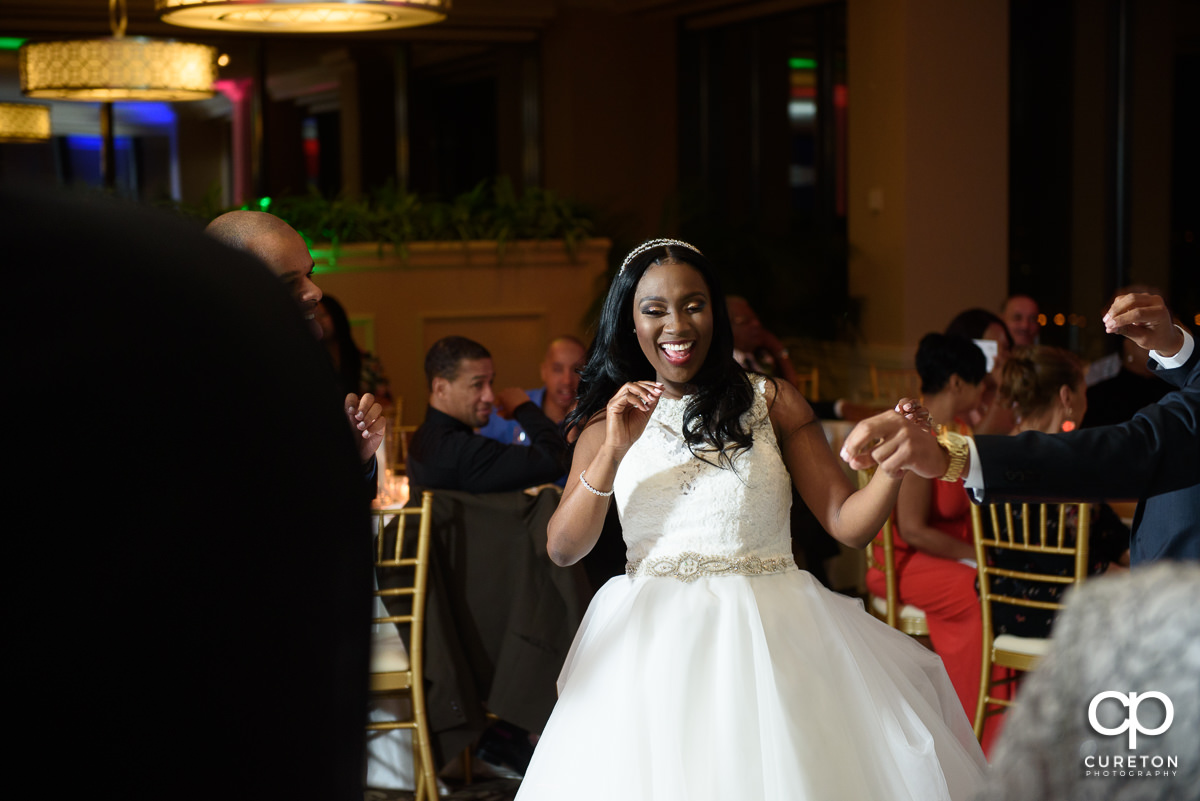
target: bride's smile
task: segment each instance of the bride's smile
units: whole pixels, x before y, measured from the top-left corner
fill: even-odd
[[[713,318],[709,289],[703,276],[694,268],[686,263],[670,260],[649,267],[635,290],[633,315],[637,337],[642,351],[656,372],[656,378],[666,386],[665,397],[681,397],[704,363],[711,345],[713,333]]]

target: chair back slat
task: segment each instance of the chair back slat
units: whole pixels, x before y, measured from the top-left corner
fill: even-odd
[[[1043,573],[1007,569],[991,566],[987,568],[989,575],[1031,581],[1040,581],[1048,583],[1065,584],[1072,584],[1076,582],[1074,576],[1061,576]],[[999,599],[999,595],[993,594],[994,598]]]
[[[1001,539],[986,541],[989,546],[1001,546],[1006,550],[1018,552],[1030,552],[1062,555],[1074,557],[1077,550],[1070,546],[1060,547],[1054,545],[1043,547],[1033,543],[1026,545],[1020,542],[1009,543]]]
[[[1051,610],[1058,610],[1062,605],[1054,602],[1040,601],[1018,597],[999,594],[992,594],[990,597],[993,602],[1003,602],[1015,606]]]
[[[412,587],[408,587],[406,588],[389,588],[376,591],[376,595],[381,598],[388,597],[393,597],[409,595],[415,595],[416,590]],[[377,619],[375,622],[379,622]]]
[[[415,558],[387,559],[377,559],[375,563],[375,567],[416,567],[419,561]]]

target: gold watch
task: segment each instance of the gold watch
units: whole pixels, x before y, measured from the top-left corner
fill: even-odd
[[[947,470],[940,480],[951,482],[958,481],[962,476],[969,454],[969,450],[966,437],[951,430],[943,425],[937,428],[937,441],[950,457],[950,462]]]

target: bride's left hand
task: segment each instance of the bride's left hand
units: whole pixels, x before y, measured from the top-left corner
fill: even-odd
[[[924,430],[928,432],[932,432],[932,418],[928,409],[920,404],[919,400],[904,398],[897,403],[894,411],[915,423]]]

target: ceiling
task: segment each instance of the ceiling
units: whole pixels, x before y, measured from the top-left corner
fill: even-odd
[[[452,0],[450,17],[442,23],[415,28],[350,35],[355,38],[376,39],[484,39],[528,38],[545,26],[564,8],[586,8],[623,14],[676,17],[696,13],[719,13],[746,6],[767,6],[780,9],[811,4],[817,0],[768,0],[757,2],[742,0]],[[0,36],[103,35],[109,31],[108,0],[5,0],[0,5]],[[212,32],[198,31],[160,23],[157,19],[154,0],[126,0],[129,35],[168,36],[176,38],[212,39]],[[254,36],[258,34],[221,34],[220,36]]]
[[[220,70],[223,78],[249,77],[258,43],[270,44],[270,91],[299,99],[327,83],[326,74],[344,57],[347,44],[398,41],[437,45],[414,52],[414,59],[454,58],[460,51],[506,43],[533,43],[562,11],[587,10],[653,18],[774,12],[825,0],[523,0],[453,0],[449,19],[434,25],[361,34],[267,35],[199,30],[159,23],[154,0],[126,0],[128,35],[195,40],[215,45],[233,60]],[[110,35],[109,0],[1,0],[0,5],[0,36],[36,40]],[[94,132],[98,126],[96,104],[51,101],[52,129],[61,134]],[[0,102],[21,102],[16,52],[0,50]],[[155,124],[153,115],[141,120],[135,104],[117,104],[117,128],[121,133]],[[179,113],[210,115],[228,114],[228,102],[220,95],[210,101],[175,105]]]

